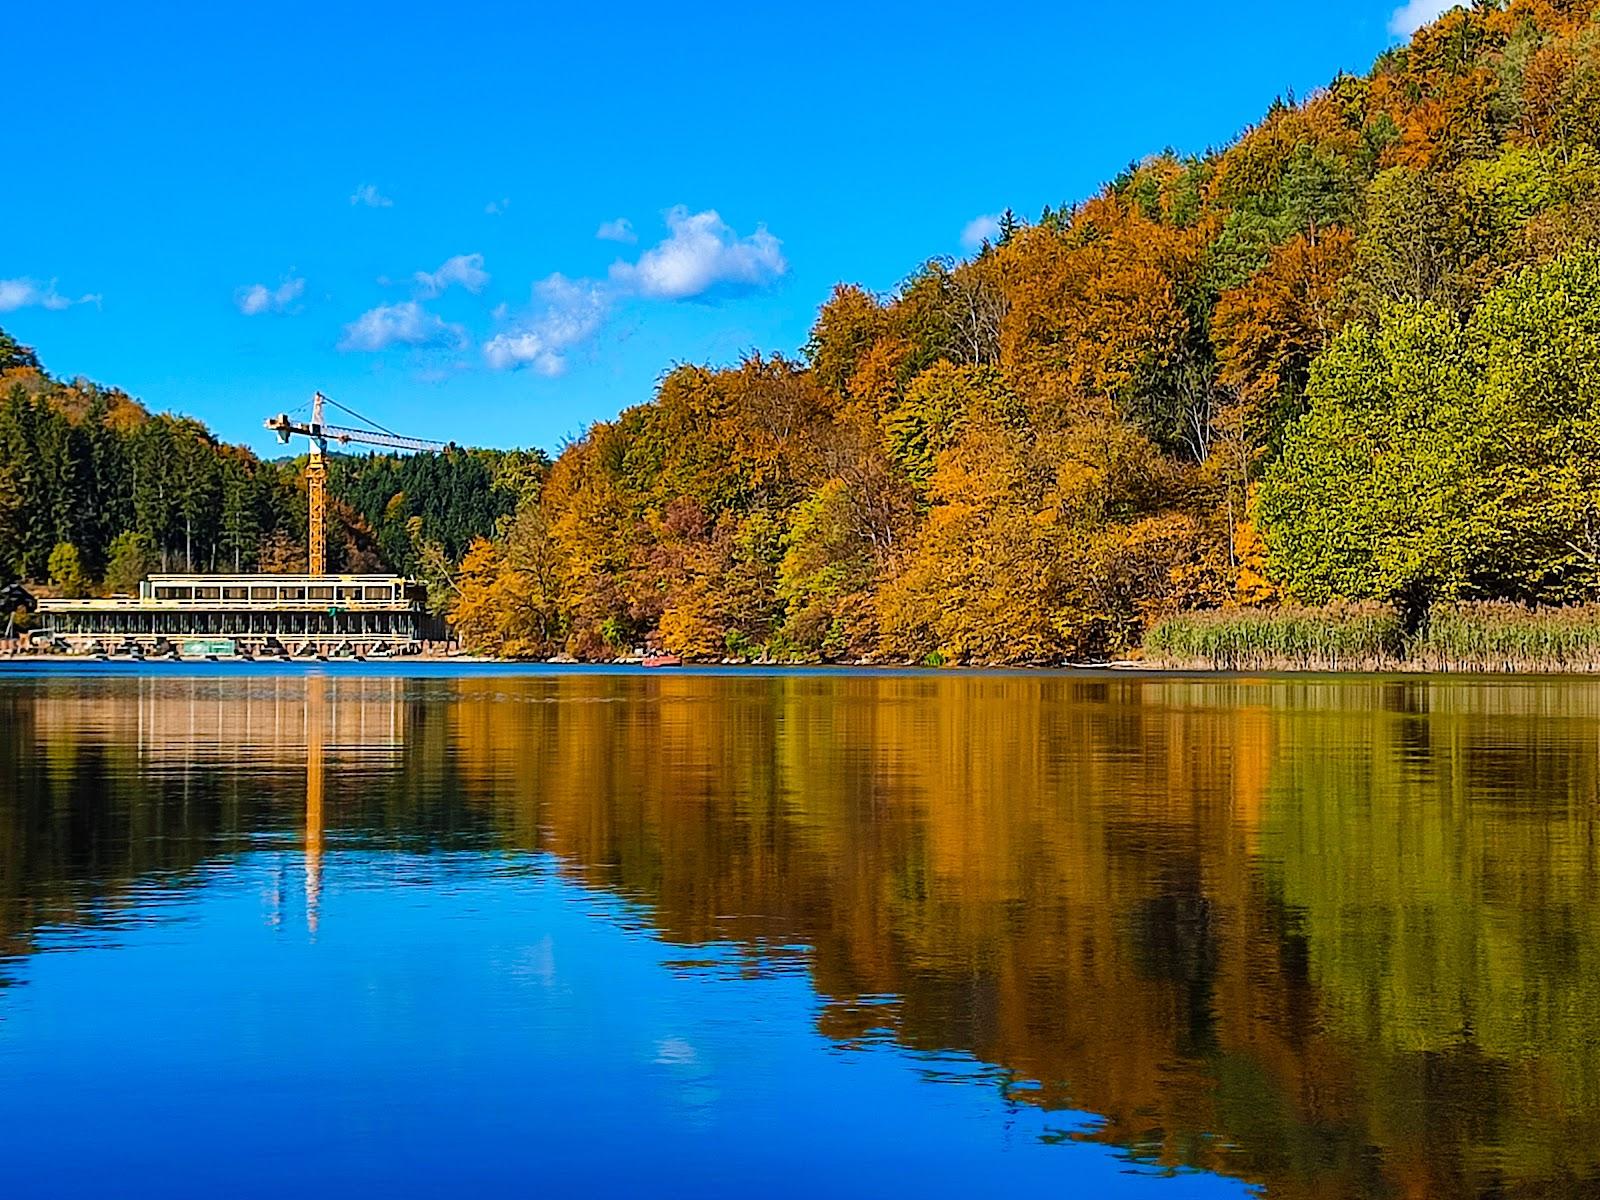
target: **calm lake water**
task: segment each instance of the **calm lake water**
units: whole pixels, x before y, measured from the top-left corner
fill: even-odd
[[[1504,1197],[1600,1194],[1600,682],[494,670],[471,672],[154,666],[133,670],[0,669],[0,1167],[5,1195],[559,1194],[969,1195],[1041,1188],[1059,1196]]]

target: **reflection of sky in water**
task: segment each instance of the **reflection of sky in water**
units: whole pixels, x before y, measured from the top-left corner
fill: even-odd
[[[0,675],[0,1150],[23,1194],[72,1192],[106,1180],[191,1194],[319,1188],[435,1193],[478,1183],[504,1190],[867,1192],[960,1193],[1033,1185],[1069,1195],[1238,1193],[1209,1177],[1140,1175],[1152,1163],[1184,1163],[1265,1181],[1274,1196],[1600,1195],[1600,903],[1597,879],[1600,681],[791,672],[303,671],[224,666]]]
[[[316,933],[308,933],[297,854],[256,851],[200,870],[191,890],[139,889],[112,926],[46,930],[42,952],[10,966],[17,985],[0,993],[0,1113],[8,1196],[88,1194],[437,1194],[482,1187],[533,1193],[628,1192],[947,1195],[1038,1185],[1067,1195],[1240,1195],[1243,1186],[1208,1177],[1141,1174],[1109,1147],[1060,1140],[1071,1118],[1010,1099],[997,1072],[957,1055],[915,1054],[876,1038],[843,1049],[815,1029],[820,1006],[801,972],[735,970],[731,949],[703,946],[692,961],[641,932],[623,905],[563,881],[546,861],[455,854],[426,857],[337,851],[325,859]]]

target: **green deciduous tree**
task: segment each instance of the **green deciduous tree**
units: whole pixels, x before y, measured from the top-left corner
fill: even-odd
[[[49,556],[48,563],[49,581],[60,595],[70,598],[82,597],[88,593],[90,581],[77,548],[69,542],[60,542],[55,545]]]
[[[109,546],[104,583],[108,592],[132,595],[137,593],[141,581],[154,570],[157,563],[154,547],[147,535],[135,530],[125,530],[113,538]]]
[[[1490,293],[1464,326],[1439,305],[1400,304],[1386,309],[1378,323],[1347,328],[1313,368],[1309,412],[1289,432],[1282,457],[1266,473],[1260,495],[1260,512],[1274,578],[1294,597],[1309,600],[1417,595],[1562,601],[1593,595],[1600,555],[1600,255],[1585,253],[1524,272]]]

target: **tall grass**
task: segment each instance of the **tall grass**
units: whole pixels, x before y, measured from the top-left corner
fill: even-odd
[[[1477,603],[1453,606],[1434,606],[1427,622],[1411,644],[1409,658],[1422,669],[1441,671],[1511,672],[1600,672],[1600,605],[1531,609],[1504,603]]]
[[[1600,673],[1600,605],[1532,609],[1508,603],[1435,604],[1418,630],[1408,635],[1398,611],[1383,605],[1346,605],[1315,609],[1293,608],[1192,612],[1161,619],[1148,630],[1144,642],[1145,659],[1156,666],[1226,670],[1406,670],[1446,672]]]
[[[1282,607],[1269,609],[1199,611],[1181,614],[1158,621],[1148,630],[1144,642],[1146,658],[1162,665],[1229,670],[1377,670],[1395,666],[1405,655],[1404,625],[1395,609],[1379,605],[1352,605],[1317,609]]]

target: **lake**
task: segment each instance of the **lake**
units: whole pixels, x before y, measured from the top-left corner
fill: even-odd
[[[1600,1185],[1600,681],[1572,680],[383,667],[151,666],[0,667],[0,1132],[6,1195],[564,1194],[967,1195],[1043,1187],[1056,1195],[1167,1197],[1595,1196]]]

